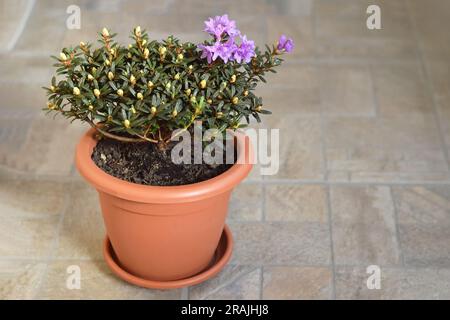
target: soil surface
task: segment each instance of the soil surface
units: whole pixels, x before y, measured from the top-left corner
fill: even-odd
[[[154,143],[124,143],[116,140],[108,139],[101,139],[97,144],[93,151],[92,158],[96,165],[108,174],[123,180],[138,184],[158,186],[169,186],[190,184],[210,179],[220,174],[229,169],[233,165],[227,164],[210,165],[206,164],[193,164],[193,159],[190,164],[176,164],[171,161],[171,147],[164,151],[160,151]]]

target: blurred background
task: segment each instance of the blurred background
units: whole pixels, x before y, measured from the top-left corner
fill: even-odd
[[[442,0],[156,0],[147,1],[126,0],[0,0],[0,299],[38,298],[43,299],[101,298],[188,299],[335,299],[450,298],[450,31],[450,1]],[[145,290],[126,284],[111,274],[102,260],[101,247],[104,231],[95,191],[78,176],[73,164],[74,148],[86,126],[79,123],[70,124],[62,118],[45,117],[41,110],[47,101],[41,86],[48,85],[54,70],[49,55],[59,53],[62,47],[95,40],[103,26],[119,33],[118,40],[127,45],[129,33],[136,24],[148,30],[150,37],[160,39],[172,34],[186,41],[200,42],[208,36],[202,32],[205,18],[225,13],[237,21],[238,28],[259,45],[274,43],[283,32],[294,39],[296,46],[276,75],[269,76],[269,84],[258,89],[272,115],[260,127],[280,128],[280,170],[276,176],[261,176],[257,167],[233,195],[228,221],[236,241],[232,262],[216,278],[194,287],[170,291]],[[67,290],[66,285],[66,268],[71,265],[81,266],[82,290]],[[366,8],[372,4],[381,7],[381,30],[368,30]],[[366,285],[368,265],[381,267],[381,289],[369,290]],[[78,5],[81,15],[80,29],[71,30],[66,27],[69,5]]]

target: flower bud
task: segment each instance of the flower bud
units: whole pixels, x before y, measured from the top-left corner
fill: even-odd
[[[107,59],[106,58],[105,63],[106,66],[110,66],[111,62]]]
[[[112,81],[114,79],[114,75],[110,70],[108,73],[108,79]]]
[[[140,92],[137,93],[137,97],[139,100],[143,100],[143,94]]]
[[[180,79],[180,75],[178,72],[174,77],[175,80],[179,80]]]
[[[185,90],[186,95],[188,95],[188,97],[191,93],[191,89],[189,88]]]
[[[188,68],[191,73],[193,69],[193,66],[191,65],[189,65]]]
[[[233,97],[232,99],[232,103],[235,104],[237,104],[239,101],[238,97]]]
[[[50,88],[51,91],[53,92],[57,91],[56,90],[55,86],[51,85]]]
[[[87,77],[89,81],[95,80],[94,79],[94,77],[90,74],[89,73]]]
[[[212,99],[207,99],[207,103],[210,104],[212,104]]]
[[[102,31],[102,36],[105,37],[109,37],[109,30],[108,32],[107,28],[103,28]]]
[[[74,87],[73,90],[73,94],[77,96],[80,95],[80,89],[78,87]]]
[[[47,108],[51,110],[54,110],[56,106],[55,105],[54,103],[48,102],[47,103]]]
[[[140,37],[141,35],[141,28],[142,27],[138,26],[135,28],[135,32],[134,32],[137,37]]]
[[[230,79],[230,83],[234,83],[236,80],[236,76],[237,75],[233,74]]]
[[[128,58],[132,58],[132,54],[130,53],[128,53],[127,56]]]
[[[89,105],[88,108],[90,111],[93,111],[94,108],[93,105]]]
[[[123,122],[125,128],[130,128],[131,123],[130,122],[128,119],[125,119]]]
[[[123,91],[122,89],[118,89],[117,91],[117,95],[121,97],[123,97],[124,92]]]
[[[153,88],[154,85],[152,81],[148,81],[147,85],[149,89]]]
[[[115,49],[112,48],[110,51],[110,54],[114,56],[115,54]]]
[[[162,46],[163,47],[159,47],[159,53],[160,55],[164,55],[165,54],[167,50],[166,47]]]
[[[260,105],[259,105],[254,109],[258,112],[260,112],[262,110],[262,106]]]
[[[222,82],[221,87],[223,87],[223,89],[227,87],[227,82],[223,81],[225,82]]]
[[[65,53],[61,52],[60,51],[60,55],[58,56],[60,56],[60,60],[65,61],[67,60],[67,57]]]
[[[248,90],[245,90],[243,93],[244,96],[248,96],[249,93]]]
[[[130,82],[133,86],[136,82],[136,79],[133,74],[132,76],[131,74],[129,81],[130,79]]]
[[[193,96],[190,98],[190,102],[194,104],[195,102],[196,104],[196,98],[197,97]]]
[[[223,117],[223,113],[221,112],[217,112],[216,115],[217,118],[222,118]]]
[[[205,87],[206,89],[206,85],[207,83],[205,79],[201,80],[200,84],[200,88],[204,89]]]
[[[133,107],[130,108],[131,113],[136,114],[136,109]]]
[[[134,46],[132,44],[128,44],[128,49],[130,49]]]
[[[171,87],[171,83],[169,82],[167,82],[166,86],[165,86],[168,91]]]
[[[149,56],[149,49],[147,48],[145,48],[144,53],[144,57],[146,60]]]
[[[178,113],[176,109],[174,109],[172,113],[172,116],[175,117],[176,117]]]
[[[183,54],[182,55],[181,53],[177,55],[177,60],[179,61],[183,60],[184,57]]]
[[[152,106],[150,110],[152,115],[156,114],[157,109],[155,108],[157,107]]]
[[[112,115],[108,115],[107,120],[108,122],[112,122],[113,118]]]
[[[93,90],[95,97],[99,98],[100,94],[100,90],[99,89],[95,89]]]
[[[96,67],[92,67],[91,71],[93,71],[91,72],[95,74],[97,70]]]

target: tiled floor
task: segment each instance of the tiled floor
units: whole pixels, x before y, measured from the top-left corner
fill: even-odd
[[[0,299],[45,298],[232,299],[365,299],[415,298],[450,299],[450,37],[448,22],[450,18],[450,0],[394,0],[225,0],[211,1],[189,0],[115,1],[62,0],[0,0]],[[74,169],[73,152],[78,138],[85,128],[80,124],[69,125],[65,120],[47,118],[40,112],[46,98],[39,87],[48,83],[52,71],[49,55],[57,53],[62,46],[95,39],[95,32],[106,26],[122,33],[120,39],[126,42],[128,30],[138,24],[149,29],[151,37],[161,38],[171,32],[186,40],[201,41],[202,22],[207,16],[229,12],[246,34],[260,43],[273,42],[281,32],[291,35],[298,46],[277,75],[270,75],[271,84],[259,90],[274,115],[266,119],[264,126],[280,129],[280,172],[275,176],[261,177],[256,169],[233,196],[228,221],[237,243],[231,263],[216,278],[194,287],[171,291],[146,290],[126,284],[111,274],[101,257],[101,242],[104,231],[95,191],[81,180]],[[366,9],[369,4],[379,4],[382,11],[382,30],[370,31],[365,27]],[[81,30],[69,30],[65,27],[66,7],[77,3],[81,9]],[[82,290],[66,290],[67,266],[79,265],[82,273]],[[381,290],[369,290],[366,285],[368,265],[378,265],[381,269]]]

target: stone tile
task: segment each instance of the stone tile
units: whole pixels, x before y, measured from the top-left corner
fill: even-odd
[[[398,187],[394,188],[393,192],[396,204],[399,227],[400,242],[403,254],[405,265],[425,267],[446,267],[450,266],[450,247],[449,243],[450,225],[449,219],[450,215],[450,188],[446,186],[413,186],[409,187]]]
[[[68,207],[65,213],[59,236],[59,245],[56,254],[58,258],[77,259],[102,259],[102,245],[106,232],[104,226],[98,198],[97,191],[86,183],[82,182],[76,182],[71,190]]]
[[[262,203],[263,199],[262,190],[262,184],[242,184],[236,187],[232,194],[231,199],[229,204],[228,217],[229,220],[246,221],[260,221],[262,218]]]
[[[425,114],[431,114],[434,112],[432,99],[427,92],[427,87],[422,74],[418,65],[413,64],[406,66],[376,66],[372,67],[374,78],[374,83],[379,115],[384,116],[395,116],[401,114],[416,114],[420,115]]]
[[[16,217],[23,216],[38,217],[44,215],[57,215],[63,212],[65,204],[65,196],[69,190],[68,183],[64,183],[49,181],[31,181],[9,180],[0,178],[0,216],[5,217]]]
[[[235,241],[235,247],[232,261],[237,264],[260,265],[260,264],[269,265],[308,264],[328,264],[330,261],[330,246],[328,229],[328,225],[319,223],[299,223],[292,222],[288,223],[272,222],[261,223],[257,222],[245,222],[243,223],[231,223],[230,225]]]
[[[226,2],[218,1],[210,1],[206,2],[201,0],[192,0],[188,1],[178,0],[169,2],[168,10],[168,14],[178,14],[188,16],[196,15],[197,14],[211,16],[220,15],[228,12],[230,18],[236,20],[236,17],[233,16],[230,11],[226,11],[224,6]]]
[[[12,169],[22,172],[54,176],[66,176],[70,174],[74,160],[75,147],[83,132],[87,130],[87,126],[79,122],[75,122],[71,124],[69,120],[58,117],[54,119],[49,116],[39,115],[30,125],[25,138],[25,142],[16,150],[8,148],[8,144],[5,146],[0,145],[0,165]],[[15,126],[13,121],[5,126]],[[12,142],[16,139],[12,134]]]
[[[263,299],[280,299],[284,300],[293,299],[303,299],[307,300],[318,299],[331,299],[332,287],[332,273],[329,268],[317,267],[269,267],[264,269],[263,280]]]
[[[297,63],[286,61],[277,68],[277,73],[267,73],[265,77],[268,84],[260,83],[259,89],[268,88],[270,83],[270,88],[276,89],[280,88],[284,89],[301,90],[305,91],[316,88],[320,88],[321,82],[317,66],[311,64]]]
[[[17,51],[25,51],[28,53],[43,53],[54,54],[60,50],[64,33],[67,28],[66,25],[66,19],[70,16],[66,12],[67,6],[62,7],[59,11],[48,9],[50,8],[44,4],[38,5],[35,6],[17,43],[14,49]]]
[[[273,114],[277,115],[296,114],[308,116],[316,116],[320,114],[320,95],[318,87],[312,87],[310,83],[301,88],[295,89],[288,89],[264,87],[256,91],[256,94],[262,97],[264,108],[271,111]]]
[[[120,1],[119,6],[121,12],[129,13],[134,14],[142,13],[143,12],[150,15],[157,15],[167,13],[171,4],[171,0],[155,0],[147,2],[144,4],[139,0],[128,0],[126,1]]]
[[[399,234],[404,260],[405,265],[411,266],[428,267],[450,267],[450,246],[449,244],[450,224],[444,225],[418,224],[407,225],[399,224]]]
[[[427,68],[431,83],[431,85],[435,100],[437,109],[438,116],[440,123],[441,128],[444,138],[449,153],[450,151],[450,80],[450,62],[448,63],[438,62],[432,61],[427,63]]]
[[[288,35],[293,39],[296,46],[294,50],[289,55],[289,60],[300,59],[313,58],[315,50],[315,43],[313,35],[313,23],[310,16],[291,17],[284,15],[272,15],[267,17],[266,21],[267,27],[267,37],[266,42],[270,45],[277,42],[281,34],[282,33]]]
[[[322,111],[325,116],[333,116],[337,115],[344,116],[371,116],[375,115],[375,109],[372,84],[370,76],[369,68],[356,66],[323,66],[320,70],[320,88],[322,104],[321,107]]]
[[[360,118],[356,119],[344,118],[327,119],[325,123],[325,132],[327,149],[338,150],[340,154],[347,154],[347,160],[340,157],[335,159],[332,157],[327,159],[328,169],[332,171],[350,171],[352,181],[418,181],[449,180],[448,167],[440,139],[435,117],[429,114],[401,116],[372,118],[374,119]]]
[[[416,0],[406,1],[413,22],[422,54],[427,59],[449,61],[450,51],[450,37],[445,26],[448,22],[449,18],[450,7],[448,2],[444,0],[434,0],[426,2]]]
[[[42,287],[37,297],[39,299],[97,299],[103,300],[110,299],[141,299],[145,300],[168,299],[179,299],[181,294],[181,290],[165,290],[167,291],[145,289],[127,283],[118,278],[111,272],[103,261],[91,261],[64,260],[52,262],[49,266],[48,272],[42,283]],[[66,283],[70,274],[67,273],[67,268],[72,265],[79,266],[81,274],[81,289],[68,289]]]
[[[412,225],[417,224],[450,225],[450,187],[446,186],[412,186],[410,187],[393,187],[393,195],[395,200],[398,220],[399,224]]]
[[[34,299],[46,269],[46,264],[36,262],[14,261],[0,261],[0,300],[15,300]]]
[[[271,129],[279,129],[279,169],[278,173],[267,177],[269,179],[312,179],[323,180],[324,176],[323,172],[324,168],[321,140],[321,127],[319,118],[305,118],[300,116],[294,115],[288,117],[273,115],[267,119],[264,125]]]
[[[450,269],[413,269],[387,268],[381,267],[381,290],[373,289],[371,290],[367,288],[367,280],[370,275],[366,273],[366,269],[358,267],[337,267],[335,272],[336,290],[336,299],[349,299],[353,300],[357,299],[390,300],[412,300],[423,299],[430,300],[441,299],[445,300],[450,298]]]
[[[42,108],[46,107],[47,98],[44,89],[35,84],[24,83],[19,85],[16,83],[7,83],[0,83],[0,95],[2,98],[0,105],[2,112],[7,108],[14,112],[18,111],[17,109],[26,109],[20,111],[22,113],[32,115],[39,112]],[[51,79],[47,79],[48,83]],[[49,62],[49,69],[51,65]]]
[[[417,48],[406,8],[403,1],[377,1],[376,4],[380,6],[382,14],[382,30],[369,30],[366,26],[365,22],[367,18],[366,9],[373,1],[322,1],[315,1],[315,25],[317,40],[317,56],[322,57],[386,59],[406,59],[413,60],[417,59]]]
[[[240,300],[247,299],[254,300],[259,299],[260,295],[261,270],[259,268],[236,265],[228,265],[215,277],[201,284],[189,288],[189,298],[195,300]]]
[[[0,84],[6,83],[11,84],[32,84],[38,87],[43,86],[47,86],[51,79],[53,72],[53,68],[52,66],[53,62],[51,58],[46,56],[31,56],[25,55],[23,56],[12,53],[0,55],[0,59],[2,60],[2,64],[0,64]],[[42,97],[46,94],[42,91]]]
[[[9,2],[3,1],[0,4],[0,51],[5,51],[8,49],[12,49],[13,42],[15,37],[17,33],[17,27],[22,20],[25,19],[25,14],[27,9],[30,4],[30,1],[24,0],[12,1],[14,2],[8,1]]]
[[[334,250],[335,264],[361,264],[396,265],[400,263],[400,254],[396,232],[394,207],[389,187],[381,186],[374,187],[338,186],[334,186],[330,189]]]
[[[49,257],[52,249],[57,230],[59,218],[58,216],[45,216],[41,217],[2,217],[2,222],[0,225],[0,258],[29,258],[44,259]]]
[[[326,223],[328,219],[326,193],[324,186],[310,185],[266,185],[266,220],[275,221],[296,221],[313,222]]]

